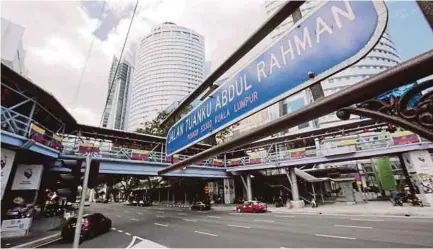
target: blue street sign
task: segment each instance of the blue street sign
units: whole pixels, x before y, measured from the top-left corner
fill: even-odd
[[[201,103],[174,125],[168,133],[166,146],[168,154],[173,154],[259,111],[276,102],[294,94],[323,79],[354,64],[365,56],[377,43],[385,30],[387,21],[387,10],[383,1],[329,1],[322,4],[299,21],[279,39],[271,44],[266,50],[220,86]],[[309,79],[309,71],[316,75],[313,79]]]

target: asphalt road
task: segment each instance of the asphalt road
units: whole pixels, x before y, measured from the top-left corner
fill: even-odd
[[[154,247],[158,244],[148,244],[152,242],[171,248],[217,248],[229,247],[234,248],[258,248],[323,247],[327,248],[336,247],[344,248],[351,247],[398,247],[402,248],[413,247],[433,247],[433,219],[424,218],[406,217],[397,218],[393,217],[337,216],[303,215],[288,215],[267,213],[263,214],[238,214],[231,211],[192,211],[180,208],[174,209],[151,207],[132,207],[119,204],[94,204],[87,208],[87,212],[100,212],[112,219],[113,225],[112,231],[82,243],[79,247],[88,248],[130,248],[140,242],[142,247]],[[51,248],[71,247],[70,243],[56,242],[44,247]]]

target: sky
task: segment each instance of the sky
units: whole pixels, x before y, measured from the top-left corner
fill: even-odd
[[[26,65],[29,72],[28,77],[34,82],[53,94],[72,114],[81,123],[91,125],[99,125],[107,94],[109,69],[114,55],[119,56],[121,51],[136,1],[135,0],[85,1],[15,1],[1,1],[1,16],[25,28],[23,43],[26,53]],[[211,71],[215,69],[267,19],[262,0],[140,0],[137,8],[137,12],[130,32],[124,57],[132,59],[141,39],[148,34],[155,25],[168,21],[193,29],[205,37],[206,61],[211,62]],[[415,1],[388,1],[389,15],[389,29],[395,45],[403,60],[408,59],[433,48],[433,34],[421,13]],[[233,68],[237,68],[262,50],[269,40],[265,39]]]

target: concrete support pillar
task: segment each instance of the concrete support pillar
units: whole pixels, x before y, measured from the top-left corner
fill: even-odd
[[[293,167],[289,169],[290,179],[291,179],[290,184],[291,182],[291,186],[293,201],[298,201],[300,200],[298,186],[297,178],[295,172],[295,168]]]
[[[294,167],[293,167],[289,169],[289,173],[291,188],[292,195],[293,199],[291,202],[291,206],[294,208],[303,208],[305,205],[304,201],[300,199],[299,191],[298,186],[297,178]]]
[[[252,189],[251,180],[251,176],[249,173],[246,177],[247,193],[247,197],[248,201],[251,201],[253,197],[252,196]]]

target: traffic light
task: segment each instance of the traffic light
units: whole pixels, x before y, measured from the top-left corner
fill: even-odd
[[[88,184],[88,188],[94,188],[98,186],[99,184],[98,178],[100,162],[98,161],[92,160],[91,163],[90,167]]]

